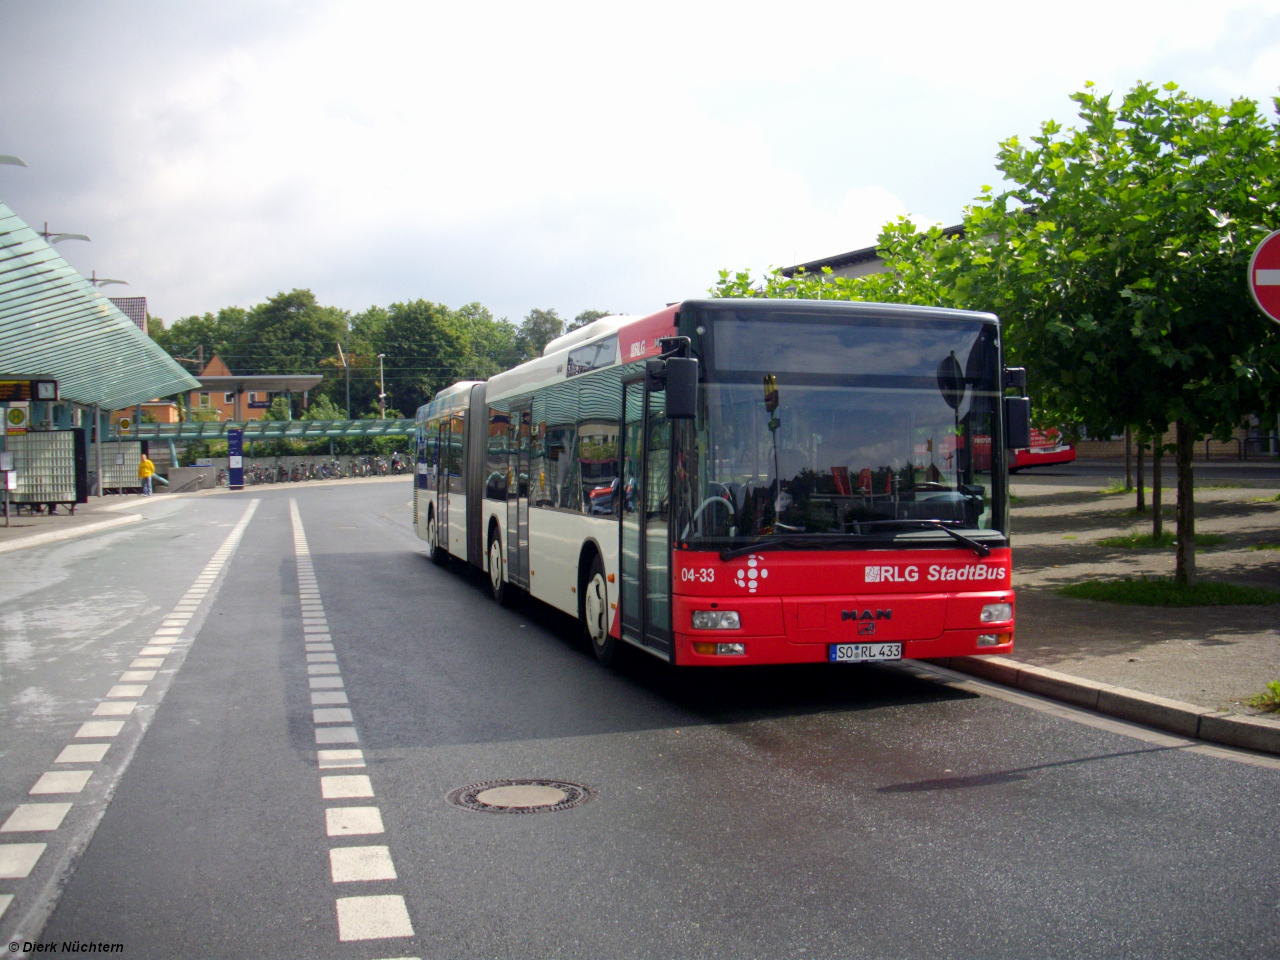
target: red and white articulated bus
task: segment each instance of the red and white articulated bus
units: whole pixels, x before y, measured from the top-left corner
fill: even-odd
[[[482,382],[457,382],[417,412],[414,524],[438,562],[454,557],[487,572],[494,598],[502,602],[513,587],[578,618],[598,658],[607,663],[620,643],[629,643],[677,665],[837,663],[1009,652],[1015,640],[1007,491],[1009,449],[1028,445],[1029,403],[1025,397],[1025,374],[1002,366],[999,322],[994,315],[898,305],[822,301],[725,299],[683,302],[646,317],[606,317],[550,342],[540,357]]]
[[[1050,427],[1044,430],[1031,429],[1029,447],[1014,450],[1009,465],[1010,472],[1015,473],[1024,468],[1073,462],[1076,458],[1076,451],[1073,445],[1065,443],[1058,429]]]

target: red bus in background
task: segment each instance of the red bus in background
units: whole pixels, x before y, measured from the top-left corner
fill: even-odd
[[[1008,477],[1014,456],[1005,438],[1025,437],[1029,401],[1005,393],[1026,386],[1021,371],[1003,368],[999,322],[995,315],[900,305],[792,300],[689,300],[645,317],[607,317],[551,341],[539,357],[483,382],[458,382],[418,411],[414,525],[438,561],[456,557],[485,572],[499,603],[515,588],[577,617],[596,656],[604,663],[625,643],[680,666],[821,662],[848,663],[1010,652],[1015,639],[1009,535]]]
[[[1033,428],[1031,432],[1031,447],[1013,450],[1009,470],[1014,473],[1023,468],[1073,462],[1077,458],[1074,446],[1062,442],[1062,438],[1057,428],[1048,428],[1042,431]]]

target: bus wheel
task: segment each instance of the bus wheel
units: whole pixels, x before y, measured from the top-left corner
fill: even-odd
[[[439,538],[438,527],[433,513],[429,518],[428,523],[427,537],[429,546],[429,551],[431,560],[438,565],[444,565],[445,555],[439,544]]]
[[[491,592],[494,600],[501,605],[505,605],[507,593],[507,585],[503,575],[501,544],[497,535],[491,531],[489,541],[488,556]]]
[[[609,635],[608,595],[603,564],[601,558],[597,555],[593,558],[582,594],[581,609],[581,618],[585,632],[596,658],[603,664],[608,664],[615,653],[615,638]]]

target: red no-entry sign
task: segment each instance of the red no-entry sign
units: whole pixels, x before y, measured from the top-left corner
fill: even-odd
[[[1249,287],[1255,301],[1264,314],[1274,322],[1280,323],[1280,229],[1273,232],[1260,243],[1254,252],[1250,262],[1248,278]]]

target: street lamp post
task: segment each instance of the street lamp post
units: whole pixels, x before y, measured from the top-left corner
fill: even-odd
[[[347,358],[347,354],[343,352],[342,344],[336,344],[344,368],[346,377],[346,418],[350,421],[350,365]]]
[[[386,354],[378,354],[380,374],[380,391],[379,395],[380,415],[380,419],[385,419],[385,386],[383,360]]]

